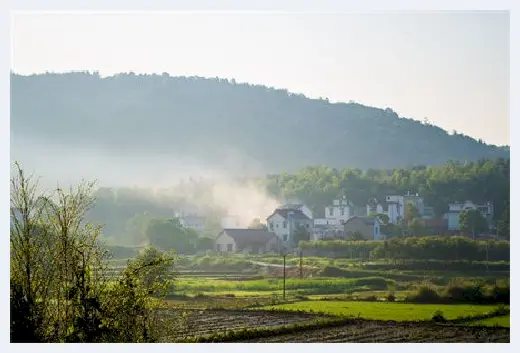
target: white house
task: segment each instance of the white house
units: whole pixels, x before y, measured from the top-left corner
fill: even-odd
[[[267,224],[269,231],[274,232],[279,239],[282,245],[288,247],[292,247],[293,235],[297,227],[302,227],[309,231],[312,235],[313,222],[311,218],[310,218],[299,209],[292,209],[283,207],[275,210],[267,219]]]
[[[354,216],[345,222],[344,227],[344,234],[347,238],[353,234],[351,233],[357,232],[361,234],[365,240],[379,240],[383,239],[383,235],[381,233],[380,224],[380,220],[376,217],[364,217]]]
[[[356,215],[357,210],[353,203],[344,196],[341,198],[333,200],[331,204],[325,207],[325,218],[315,218],[313,223],[314,225],[312,237],[313,240],[319,240],[321,239],[339,237],[343,232],[343,224],[350,218]]]
[[[382,204],[376,199],[371,199],[366,206],[366,213],[367,215],[374,214],[385,214],[388,212],[386,211],[385,211]]]
[[[350,217],[354,216],[354,207],[353,203],[344,196],[340,199],[333,200],[332,205],[327,206],[325,209],[325,219],[332,222],[341,224],[347,221]]]
[[[425,207],[423,198],[418,195],[419,194],[411,195],[408,191],[407,195],[402,196],[394,195],[390,196],[386,196],[387,210],[387,214],[389,218],[389,222],[395,224],[399,222],[399,220],[403,219],[405,215],[407,205],[411,202],[417,209],[420,215],[424,215]]]
[[[486,204],[482,205],[477,205],[468,200],[460,204],[457,202],[449,204],[449,210],[444,216],[448,223],[448,230],[460,230],[460,225],[459,221],[461,212],[467,210],[475,210],[479,211],[486,220],[491,223],[493,215],[493,206],[491,202],[487,202]]]
[[[218,235],[215,240],[215,250],[220,253],[230,253],[243,252],[259,254],[271,251],[274,251],[278,249],[279,240],[274,233],[263,230],[251,229],[223,229]]]
[[[195,229],[197,232],[204,232],[206,224],[206,217],[192,212],[176,212],[175,217],[179,219],[180,224],[185,228]]]
[[[298,210],[305,214],[309,219],[313,219],[313,213],[311,209],[309,207],[302,203],[300,203],[295,200],[290,200],[290,202],[283,205],[278,208],[281,209],[289,209]]]

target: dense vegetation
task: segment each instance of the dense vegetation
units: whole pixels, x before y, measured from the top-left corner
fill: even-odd
[[[172,268],[173,257],[169,254],[160,252],[148,247],[127,265],[117,282],[112,282],[107,274],[107,251],[99,242],[99,228],[85,222],[84,215],[92,205],[91,184],[84,184],[69,191],[57,189],[54,194],[39,194],[37,184],[18,167],[11,181],[10,276],[10,326],[11,342],[154,342],[176,323],[160,317],[157,309],[161,298],[170,291],[174,275]]]
[[[429,259],[452,261],[466,260],[471,261],[510,261],[510,243],[506,241],[478,241],[462,237],[408,237],[406,238],[394,238],[383,241],[327,241],[301,242],[300,247],[307,253],[315,253],[328,254],[336,257],[353,258],[363,258],[407,260],[431,260]]]
[[[364,207],[370,199],[375,198],[384,203],[386,195],[403,195],[407,192],[417,193],[424,198],[426,204],[433,207],[437,216],[447,211],[448,204],[457,201],[462,202],[466,200],[470,200],[478,204],[484,204],[490,200],[494,205],[494,220],[505,219],[508,214],[508,209],[510,188],[510,160],[498,159],[496,160],[482,160],[472,163],[460,163],[451,161],[441,166],[435,167],[418,166],[406,169],[370,169],[363,171],[356,169],[345,169],[341,170],[324,167],[307,167],[296,173],[288,174],[270,175],[265,182],[268,192],[273,195],[298,198],[310,205],[318,216],[323,216],[325,206],[329,204],[331,200],[343,194],[357,206]]]
[[[282,200],[286,198],[299,198],[313,209],[316,217],[324,216],[324,208],[333,199],[344,194],[357,205],[364,208],[369,199],[376,198],[383,202],[386,195],[411,193],[418,193],[425,198],[425,203],[433,207],[437,217],[447,211],[448,202],[470,200],[480,205],[490,201],[494,204],[493,222],[497,225],[499,235],[508,238],[509,231],[510,160],[497,159],[464,164],[451,162],[439,167],[417,167],[409,169],[371,170],[344,169],[340,170],[323,167],[308,167],[292,174],[269,175],[264,179],[256,180],[259,190],[265,190],[267,196]],[[101,188],[96,191],[97,204],[87,216],[91,221],[105,225],[103,229],[103,236],[115,238],[122,244],[140,244],[149,242],[151,233],[147,231],[147,224],[151,219],[172,217],[173,209],[180,208],[186,205],[186,195],[192,195],[191,200],[207,206],[205,210],[211,215],[207,222],[207,233],[197,235],[202,238],[200,246],[196,246],[198,240],[193,239],[190,243],[198,249],[204,250],[210,247],[203,238],[215,236],[219,229],[219,216],[224,215],[224,210],[202,200],[210,200],[215,183],[210,180],[190,180],[154,194],[152,190],[132,188]],[[416,235],[436,235],[436,229],[421,228]],[[395,234],[402,233],[396,229]]]
[[[279,89],[237,83],[223,79],[208,79],[196,77],[171,77],[167,74],[151,75],[120,74],[104,78],[95,73],[23,75],[11,74],[11,131],[17,138],[29,140],[33,138],[67,148],[90,146],[94,145],[108,151],[125,151],[130,154],[151,155],[160,151],[171,156],[198,158],[204,165],[216,166],[227,160],[230,152],[243,156],[271,172],[286,169],[293,171],[308,165],[325,165],[338,168],[349,166],[357,168],[389,168],[416,165],[439,165],[449,160],[474,161],[483,158],[509,157],[509,148],[489,145],[462,134],[451,134],[429,123],[400,117],[389,108],[380,109],[353,103],[330,103],[324,99],[311,99]],[[13,151],[24,148],[14,139]]]

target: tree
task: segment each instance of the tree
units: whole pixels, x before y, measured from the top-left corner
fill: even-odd
[[[309,241],[310,239],[310,232],[304,227],[300,225],[298,226],[297,226],[293,234],[293,240],[296,246],[298,246],[301,241]]]
[[[459,225],[460,229],[466,234],[474,236],[480,234],[485,233],[489,231],[489,226],[486,219],[482,215],[479,211],[470,209],[471,210],[465,210],[459,213]]]
[[[388,235],[392,234],[393,229],[393,225],[389,222],[389,218],[388,215],[380,213],[373,213],[368,215],[368,217],[373,218],[378,218],[380,221],[380,229],[382,234]]]
[[[503,212],[502,216],[497,225],[498,229],[497,229],[499,236],[509,239],[510,237],[510,227],[509,218],[510,216],[509,203],[508,201]]]
[[[174,249],[180,253],[188,253],[193,251],[193,243],[197,238],[196,232],[192,230],[187,230],[182,227],[177,219],[152,219],[148,221],[145,229],[145,233],[150,245],[162,250],[167,250]]]
[[[211,250],[214,248],[214,244],[215,242],[214,238],[206,237],[201,237],[199,238],[198,238],[196,247],[198,251],[202,251]]]
[[[349,237],[349,239],[354,241],[365,240],[365,239],[362,233],[358,231],[354,231],[356,232],[351,233]]]
[[[260,219],[256,218],[255,217],[248,227],[248,229],[255,229],[268,230],[267,225],[263,223],[261,223]]]
[[[157,318],[157,305],[165,305],[161,300],[169,289],[165,280],[165,265],[171,258],[147,250],[123,271],[123,277],[119,283],[110,283],[107,267],[108,253],[98,240],[100,228],[85,221],[85,214],[93,205],[92,189],[95,183],[81,183],[78,187],[67,190],[58,187],[52,195],[38,194],[37,184],[24,174],[19,165],[15,164],[15,174],[11,179],[10,278],[11,342],[153,342],[167,328],[176,326],[176,318]]]
[[[409,227],[410,230],[414,236],[425,235],[426,229],[424,221],[420,218],[415,218],[410,222]]]
[[[420,218],[420,214],[418,208],[412,203],[414,202],[408,202],[405,209],[405,218],[404,216],[407,226],[409,227],[412,221],[417,218]]]

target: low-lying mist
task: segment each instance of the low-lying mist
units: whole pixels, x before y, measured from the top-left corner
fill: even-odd
[[[65,187],[77,185],[81,181],[97,181],[97,187],[116,189],[120,188],[141,190],[140,196],[153,202],[159,202],[163,205],[172,201],[172,214],[183,209],[175,209],[176,205],[183,204],[182,208],[204,210],[219,210],[218,214],[236,216],[245,226],[257,218],[263,221],[281,202],[270,195],[255,179],[264,175],[259,164],[236,151],[226,150],[226,155],[221,159],[209,162],[177,153],[141,153],[137,151],[117,151],[89,146],[66,146],[33,140],[21,140],[11,137],[11,163],[17,161],[25,171],[38,177],[40,185],[48,189],[53,189],[58,184]]]

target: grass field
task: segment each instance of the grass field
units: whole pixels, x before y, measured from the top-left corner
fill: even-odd
[[[458,305],[436,304],[419,304],[397,303],[373,302],[321,301],[317,300],[315,301],[304,301],[293,303],[262,307],[258,309],[268,310],[309,311],[335,315],[358,316],[365,319],[384,320],[403,321],[426,320],[430,320],[437,310],[441,311],[446,319],[454,319],[459,317],[483,314],[493,311],[498,306],[486,305]]]
[[[277,292],[283,289],[283,280],[279,278],[256,280],[224,280],[204,278],[181,278],[176,281],[175,288],[176,292],[230,292],[235,294],[242,291],[260,292],[261,291]],[[314,278],[304,279],[288,278],[286,281],[286,291],[299,291],[309,293],[338,293],[363,288],[377,289],[381,290],[386,289],[388,285],[391,281],[381,277],[369,277],[365,278],[348,279],[346,278]]]
[[[510,327],[510,315],[505,315],[507,316],[501,316],[484,319],[470,322],[471,323],[469,323],[465,325],[472,326],[495,326],[506,327]]]

